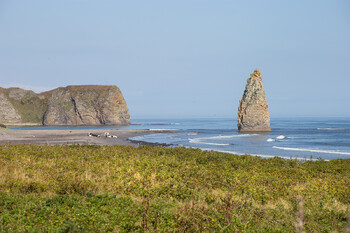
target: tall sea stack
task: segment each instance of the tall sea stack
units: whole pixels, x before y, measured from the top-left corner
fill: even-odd
[[[247,81],[246,87],[239,105],[238,112],[238,124],[237,124],[239,132],[267,132],[271,131],[270,124],[270,118],[268,110],[268,106],[262,81],[262,76],[259,70],[255,69],[253,74],[251,74]]]

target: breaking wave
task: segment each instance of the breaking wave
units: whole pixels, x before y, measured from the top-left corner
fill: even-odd
[[[317,128],[317,130],[346,130],[343,128]]]
[[[191,143],[198,144],[212,145],[221,146],[227,146],[232,145],[228,143],[212,142],[208,142],[208,140],[216,140],[233,138],[246,137],[256,136],[258,134],[241,134],[239,135],[235,135],[221,136],[223,135],[209,137],[197,138],[190,138],[187,140]]]
[[[247,155],[254,156],[255,156],[263,158],[272,158],[277,157],[285,159],[290,159],[305,160],[310,161],[308,160],[315,161],[319,159],[308,158],[298,157],[287,156],[271,155],[253,154],[249,154]],[[234,151],[219,150],[215,149],[203,148],[199,148],[204,151],[209,151],[211,150],[223,153],[227,153],[237,155],[244,155],[247,153],[241,153]],[[326,160],[324,161],[328,161],[330,160]]]
[[[147,130],[154,131],[178,131],[178,129],[149,129]]]
[[[189,133],[186,135],[190,136],[194,136],[199,134],[197,133]]]
[[[331,150],[321,150],[317,149],[301,148],[297,148],[283,147],[273,146],[272,148],[284,150],[293,151],[300,151],[307,152],[322,153],[333,154],[350,155],[350,152],[337,151]]]
[[[226,146],[231,145],[226,143],[221,143],[207,142],[203,141],[203,138],[195,138],[193,139],[189,139],[190,144],[191,143],[198,144],[213,145],[222,146]]]
[[[222,139],[233,138],[242,137],[246,137],[257,136],[257,134],[241,134],[239,135],[234,135],[222,136],[222,135],[210,137],[200,138],[201,139]]]

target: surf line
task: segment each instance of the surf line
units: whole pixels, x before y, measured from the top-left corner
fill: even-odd
[[[350,152],[333,151],[329,150],[319,150],[315,149],[299,148],[295,148],[283,147],[273,146],[272,148],[284,150],[297,151],[311,152],[320,153],[337,154],[346,155],[350,155]]]
[[[196,138],[194,139],[189,139],[189,141],[190,143],[199,144],[213,145],[222,146],[227,146],[231,144],[215,143],[206,142],[202,141],[209,138]]]
[[[221,150],[208,148],[198,148],[201,149],[203,151],[211,151],[211,150],[222,153],[226,153],[236,155],[243,156],[241,155],[246,155],[259,157],[264,158],[274,158],[276,157],[289,160],[293,160],[296,159],[302,161],[306,160],[307,161],[317,161],[318,159],[307,158],[294,156],[294,157],[292,156],[288,157],[288,156],[270,155],[255,154],[243,153],[232,151]],[[324,159],[324,161],[328,161],[330,160]]]
[[[209,137],[195,138],[190,138],[187,140],[191,143],[198,144],[212,145],[221,146],[228,146],[232,144],[224,143],[220,143],[208,142],[205,140],[211,140],[216,139],[220,140],[221,139],[235,138],[242,137],[248,137],[255,136],[258,134],[244,134],[240,135],[235,135],[221,136],[223,135]]]

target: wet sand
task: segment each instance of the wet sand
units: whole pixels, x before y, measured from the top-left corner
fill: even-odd
[[[133,137],[143,135],[159,133],[174,133],[174,131],[164,130],[159,130],[155,131],[149,130],[80,130],[22,130],[0,129],[0,144],[26,144],[57,145],[57,144],[61,145],[66,144],[70,145],[74,144],[85,145],[130,145],[135,147],[141,145],[161,145],[163,144],[144,143],[142,142],[129,140],[130,137]],[[104,133],[109,133],[110,136],[117,136],[115,137],[106,137]],[[99,137],[93,136],[89,136],[89,134],[100,135]]]

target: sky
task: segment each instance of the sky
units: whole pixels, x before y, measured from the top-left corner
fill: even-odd
[[[48,0],[0,0],[0,87],[11,87],[15,86],[40,92],[68,85],[117,85],[121,90],[128,105],[131,118],[231,117],[236,119],[238,106],[247,80],[256,67],[261,71],[271,117],[350,117],[350,0],[275,0],[257,1],[211,0],[122,0]]]

